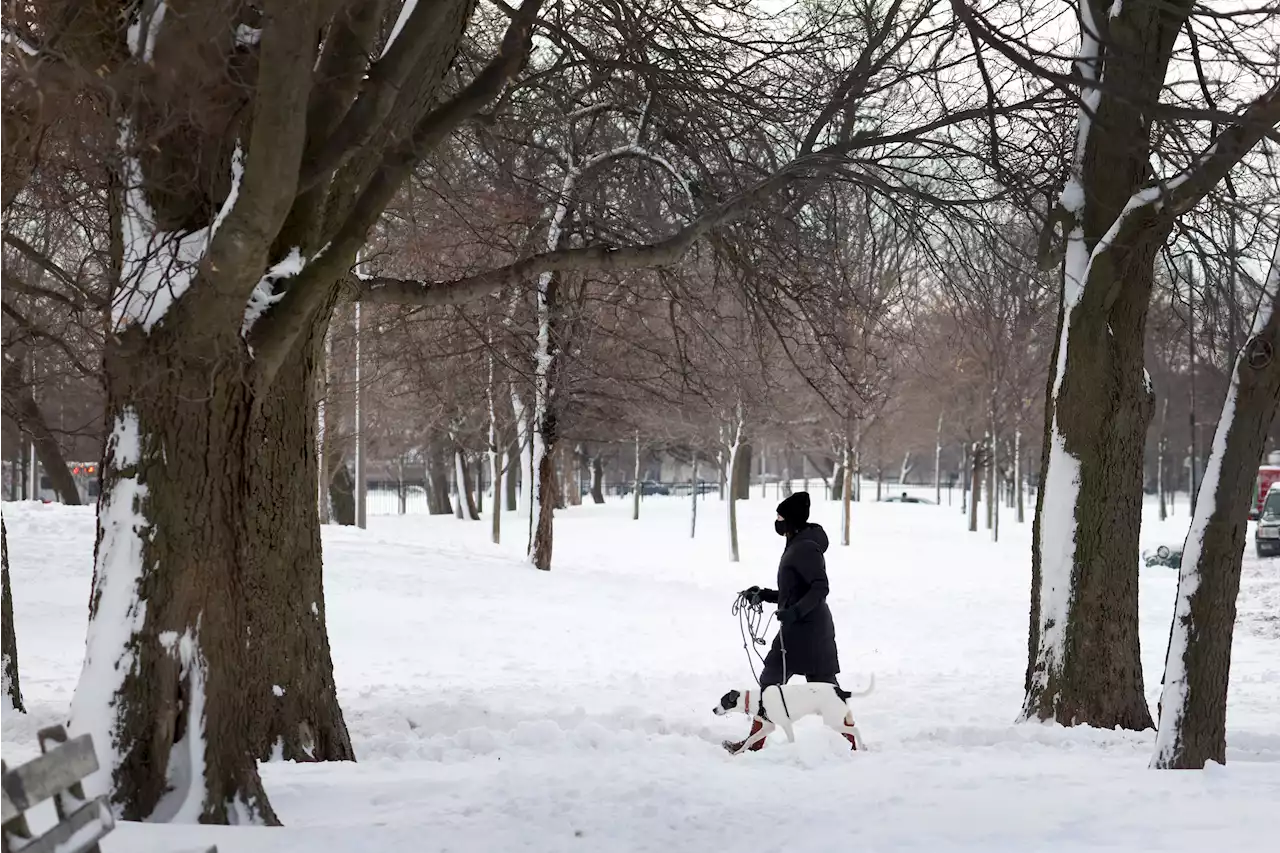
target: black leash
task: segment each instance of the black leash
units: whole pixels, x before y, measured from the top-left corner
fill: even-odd
[[[748,598],[740,593],[736,596],[730,612],[738,617],[744,649],[747,650],[749,665],[759,688],[760,700],[760,716],[765,717],[764,700],[765,689],[761,684],[752,655],[759,661],[763,670],[765,658],[752,646],[763,646],[767,644],[767,631],[774,618],[774,613],[766,618],[763,612],[763,603],[757,598]],[[782,662],[783,685],[787,679],[785,642],[782,635],[782,627],[779,623],[778,633]],[[784,692],[778,684],[779,693],[786,715],[790,718]]]

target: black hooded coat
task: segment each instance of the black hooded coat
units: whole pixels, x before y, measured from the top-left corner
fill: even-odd
[[[776,601],[779,610],[789,609],[794,611],[797,620],[781,627],[765,662],[765,668],[784,671],[786,675],[835,675],[840,671],[833,618],[826,601],[829,590],[824,554],[829,547],[829,540],[821,525],[807,524],[790,537],[781,559],[778,571]],[[774,598],[771,590],[765,590],[762,599],[767,601]]]

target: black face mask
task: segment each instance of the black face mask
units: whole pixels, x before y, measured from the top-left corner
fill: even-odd
[[[783,520],[775,520],[774,527],[777,534],[781,536],[785,536],[789,530],[787,522]]]

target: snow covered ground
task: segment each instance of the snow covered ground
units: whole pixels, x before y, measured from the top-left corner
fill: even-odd
[[[346,765],[267,764],[262,772],[284,829],[122,825],[104,844],[104,853],[166,853],[214,842],[222,853],[257,851],[711,851],[951,851],[1275,849],[1280,817],[1280,560],[1259,563],[1248,548],[1234,652],[1228,766],[1197,773],[1148,771],[1154,735],[1013,724],[1021,700],[1028,614],[1030,527],[1003,516],[1001,544],[966,531],[958,507],[862,503],[854,506],[855,546],[828,552],[845,687],[860,688],[874,671],[877,690],[853,706],[870,751],[850,756],[839,737],[811,719],[799,724],[795,745],[778,736],[759,754],[729,757],[718,743],[745,734],[745,717],[715,718],[710,709],[722,692],[752,683],[731,603],[735,589],[771,582],[781,544],[771,529],[774,496],[741,504],[744,563],[728,564],[722,505],[712,497],[700,506],[698,537],[688,539],[688,499],[646,498],[640,522],[631,522],[626,501],[569,509],[558,516],[554,570],[544,575],[523,564],[516,516],[506,516],[508,545],[488,544],[488,524],[419,516],[371,518],[371,530],[326,529],[326,594],[338,686],[360,762]],[[65,716],[81,663],[93,542],[93,510],[5,503],[26,716],[4,712],[3,752],[10,764],[35,754],[34,730]],[[1174,570],[1142,569],[1142,636],[1148,698],[1155,707],[1175,590]],[[1144,529],[1144,547],[1180,540],[1187,521],[1185,500],[1177,518]],[[816,503],[814,515],[837,539],[837,504]]]

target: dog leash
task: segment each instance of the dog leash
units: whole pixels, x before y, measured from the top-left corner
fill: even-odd
[[[738,616],[744,650],[747,650],[749,666],[760,690],[760,702],[761,716],[766,716],[764,706],[765,689],[756,670],[752,654],[764,665],[764,657],[751,645],[766,645],[767,630],[774,617],[773,613],[765,620],[763,614],[763,604],[757,599],[751,600],[739,593],[731,608],[731,613]],[[779,624],[778,633],[782,663],[782,685],[787,682],[786,651],[781,622]],[[781,685],[776,685],[784,708],[784,713],[790,718],[789,708]]]

